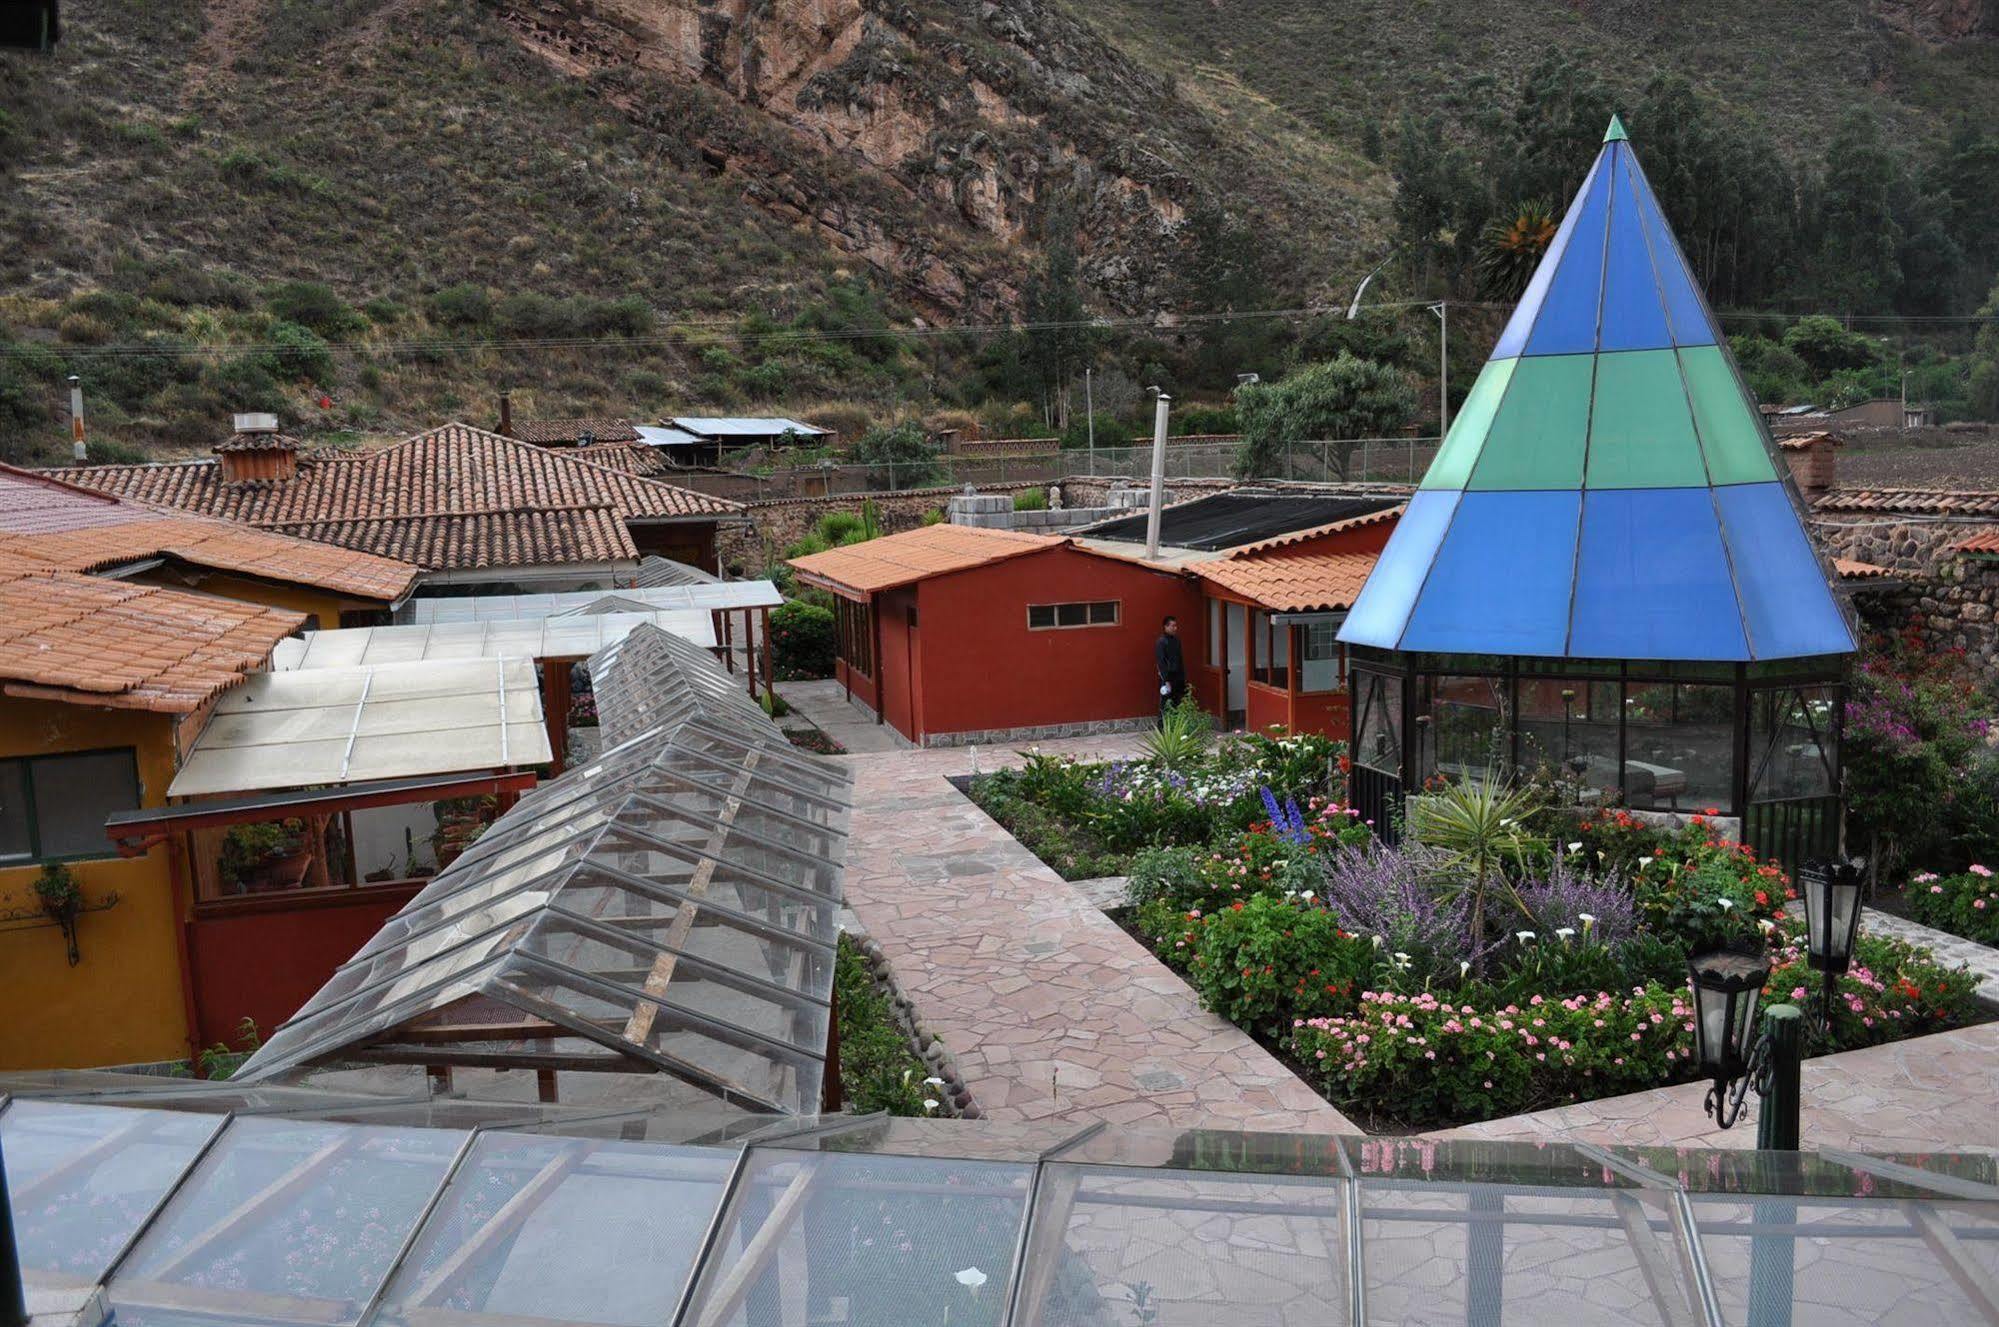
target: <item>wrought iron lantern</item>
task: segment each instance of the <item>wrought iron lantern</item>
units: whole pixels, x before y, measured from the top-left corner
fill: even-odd
[[[1804,905],[1807,929],[1807,957],[1809,965],[1822,973],[1823,982],[1817,1024],[1820,1033],[1828,1026],[1837,982],[1851,964],[1861,914],[1862,863],[1815,860],[1802,865],[1796,878]]]
[[[1770,963],[1765,955],[1737,950],[1717,950],[1696,955],[1689,959],[1689,975],[1693,998],[1696,1045],[1699,1062],[1712,1084],[1705,1101],[1705,1110],[1726,1130],[1740,1117],[1745,1095],[1752,1085],[1763,1091],[1767,1074],[1767,1041],[1756,1035],[1756,1019],[1761,993],[1770,973]]]

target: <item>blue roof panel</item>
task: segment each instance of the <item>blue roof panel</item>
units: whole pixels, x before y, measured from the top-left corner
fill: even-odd
[[[1401,640],[1403,650],[1560,656],[1566,645],[1581,493],[1576,491],[1469,491],[1460,502]]]
[[[1581,538],[1568,655],[1582,658],[1741,661],[1750,657],[1711,490],[1704,488],[1593,490],[1584,495]]]
[[[1627,145],[1618,142],[1609,148],[1612,180],[1598,351],[1663,349],[1673,345],[1662,294],[1645,237],[1642,211],[1631,172],[1631,153]]]
[[[1490,356],[1494,361],[1522,355],[1556,270],[1576,231],[1584,197],[1603,166],[1600,158],[1584,181],[1583,190],[1565,215]]]
[[[1460,498],[1457,490],[1433,489],[1414,493],[1337,636],[1341,642],[1395,649]]]
[[[1715,490],[1751,642],[1757,658],[1801,657],[1851,652],[1857,645],[1829,590],[1830,580],[1801,527],[1791,518],[1790,501],[1780,482],[1726,486]]]
[[[1720,343],[1720,334],[1702,298],[1634,152],[1626,154],[1640,206],[1640,212],[1655,274],[1662,292],[1675,344],[1685,347]]]
[[[1543,258],[1543,267],[1553,260],[1557,267],[1540,306],[1524,353],[1528,355],[1583,353],[1595,350],[1602,280],[1604,238],[1607,221],[1611,171],[1605,159],[1599,158],[1574,212],[1576,225],[1563,253]]]

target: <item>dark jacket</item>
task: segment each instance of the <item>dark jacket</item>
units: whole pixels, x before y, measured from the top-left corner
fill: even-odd
[[[1160,681],[1165,684],[1177,686],[1184,684],[1186,677],[1181,641],[1178,636],[1162,633],[1155,645],[1155,664]]]

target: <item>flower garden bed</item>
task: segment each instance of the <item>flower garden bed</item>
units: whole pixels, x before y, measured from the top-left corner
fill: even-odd
[[[1336,746],[1321,739],[1238,738],[1169,774],[1155,762],[1083,763],[1031,756],[1025,768],[973,779],[972,796],[1069,879],[1122,872],[1130,877],[1121,922],[1192,985],[1205,1006],[1253,1034],[1356,1122],[1386,1132],[1470,1123],[1697,1078],[1685,968],[1689,953],[1721,945],[1763,949],[1774,964],[1766,999],[1816,1000],[1821,978],[1804,963],[1802,925],[1784,914],[1791,884],[1780,868],[1719,837],[1705,817],[1669,834],[1612,810],[1579,822],[1518,790],[1445,790],[1418,812],[1408,847],[1385,848],[1344,804]],[[1831,1036],[1814,1053],[1853,1049],[1981,1021],[1973,977],[1911,944],[1863,931],[1833,1006]]]

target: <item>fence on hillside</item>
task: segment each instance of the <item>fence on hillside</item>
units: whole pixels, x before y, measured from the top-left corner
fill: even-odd
[[[771,469],[762,473],[692,470],[662,476],[671,483],[720,497],[749,502],[896,491],[900,489],[1046,483],[1073,476],[1145,479],[1150,476],[1151,446],[1123,446],[1053,450],[1026,455],[980,456],[945,454],[914,463],[832,464]],[[1415,483],[1436,453],[1438,439],[1402,437],[1341,442],[1307,441],[1286,444],[1266,480]],[[1235,444],[1206,442],[1177,444],[1169,443],[1165,462],[1167,478],[1226,478],[1233,474],[1237,451]]]

